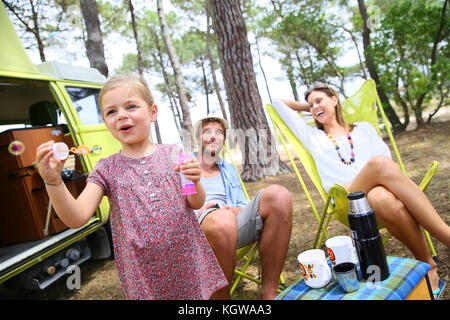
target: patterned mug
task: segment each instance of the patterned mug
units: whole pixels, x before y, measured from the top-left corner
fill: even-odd
[[[298,259],[304,278],[305,284],[312,288],[321,288],[326,286],[330,281],[332,276],[331,271],[327,263],[324,251],[319,249],[313,249],[302,252],[298,255]]]
[[[359,263],[356,250],[353,244],[352,238],[347,236],[336,236],[329,239],[325,242],[327,250],[327,253],[333,266],[337,265],[342,263],[349,262],[359,265]]]

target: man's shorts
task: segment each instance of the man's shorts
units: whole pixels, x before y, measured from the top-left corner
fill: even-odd
[[[238,241],[237,247],[238,249],[246,246],[260,239],[263,227],[263,223],[261,217],[259,213],[259,207],[260,195],[263,190],[262,188],[255,196],[247,206],[243,207],[237,215]],[[199,215],[198,218],[199,223],[201,224],[204,218],[211,212],[220,208],[221,207],[217,204],[212,207],[206,210]]]

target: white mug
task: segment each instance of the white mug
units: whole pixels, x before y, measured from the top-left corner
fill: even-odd
[[[332,266],[348,262],[356,264],[354,265],[359,265],[359,262],[357,256],[356,250],[353,244],[351,237],[345,236],[337,236],[331,238],[326,241],[327,252],[331,262]]]
[[[332,276],[331,271],[327,263],[324,251],[319,249],[312,249],[303,252],[298,255],[298,260],[300,264],[304,278],[305,284],[312,288],[321,288],[327,285],[330,281]]]

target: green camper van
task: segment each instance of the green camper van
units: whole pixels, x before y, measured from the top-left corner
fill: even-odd
[[[58,279],[66,275],[73,266],[78,266],[86,260],[106,258],[112,254],[109,238],[105,228],[109,215],[109,205],[105,197],[96,213],[86,225],[77,229],[70,229],[57,217],[50,203],[42,180],[34,165],[36,148],[40,144],[51,139],[64,142],[70,147],[87,146],[90,152],[86,154],[70,154],[62,173],[63,181],[75,197],[84,187],[87,175],[99,159],[118,151],[121,145],[110,135],[102,121],[98,104],[98,95],[106,78],[95,69],[54,62],[33,65],[19,39],[3,5],[0,5],[0,39],[2,46],[0,53],[0,255],[0,285],[38,289],[44,289]]]

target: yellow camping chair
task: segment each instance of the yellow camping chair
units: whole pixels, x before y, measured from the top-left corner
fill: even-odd
[[[347,215],[348,211],[348,202],[347,197],[348,191],[342,186],[338,184],[334,184],[326,195],[317,171],[314,161],[312,157],[271,105],[266,105],[266,109],[274,125],[274,127],[282,143],[304,192],[311,206],[319,224],[313,247],[320,248],[324,237],[329,238],[326,229],[332,216],[349,228]],[[395,153],[398,163],[402,171],[406,174],[406,172],[398,150],[376,90],[376,83],[371,79],[366,81],[360,89],[352,96],[342,103],[344,116],[348,123],[352,123],[356,121],[368,121],[376,128],[377,132],[381,135],[378,123],[377,108],[380,113],[386,131],[388,135]],[[320,217],[284,139],[286,138],[294,152],[299,158],[305,170],[320,194],[325,204]],[[434,160],[419,187],[424,193],[432,179],[439,167],[439,163]],[[428,233],[425,229],[424,231],[427,241],[434,259],[437,261],[437,255]],[[390,237],[390,232],[383,241],[384,245]],[[378,221],[380,229],[385,227]],[[332,198],[334,202],[334,206],[331,200]]]
[[[234,273],[236,277],[233,282],[232,286],[230,290],[230,294],[232,296],[243,277],[260,285],[261,285],[261,280],[247,273],[246,274],[247,269],[252,261],[258,249],[259,242],[257,241],[237,250],[236,253],[236,261],[240,261],[244,258],[245,262],[241,269],[235,268]],[[224,148],[230,160],[238,172],[237,167],[233,160],[230,151],[225,145]],[[280,285],[282,287],[277,289],[279,294],[285,287],[285,282],[281,274],[280,277]],[[251,200],[248,194],[244,184],[239,174],[240,182],[247,199],[247,200]]]

